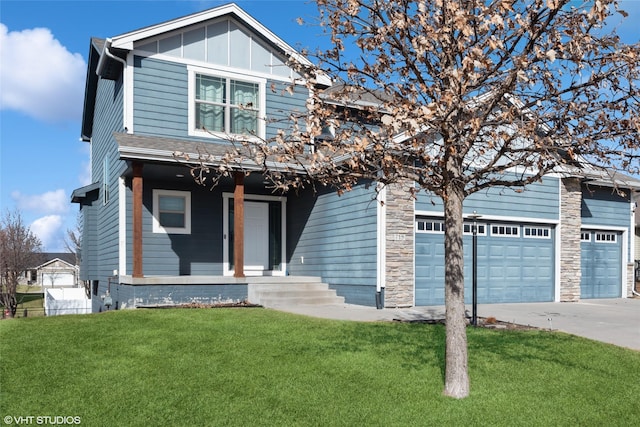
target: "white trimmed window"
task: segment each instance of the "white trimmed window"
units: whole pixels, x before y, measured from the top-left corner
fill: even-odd
[[[523,234],[524,238],[551,239],[551,229],[548,227],[536,227],[525,226],[523,229]]]
[[[599,232],[595,234],[595,240],[596,242],[605,243],[616,243],[617,241],[617,234],[615,233]]]
[[[443,221],[423,219],[417,219],[416,222],[416,232],[421,233],[428,233],[443,234],[445,227]]]
[[[153,192],[153,233],[180,234],[191,234],[191,192],[170,190],[163,190],[155,189]]]
[[[580,238],[581,242],[590,242],[591,240],[591,234],[592,233],[583,231],[582,233],[581,231],[581,236]]]
[[[464,223],[463,228],[463,234],[466,235],[473,235],[473,224],[471,223]],[[477,224],[477,235],[486,236],[486,226],[483,224]]]
[[[231,136],[253,136],[262,138],[265,134],[265,90],[266,80],[247,76],[238,76],[225,73],[213,73],[209,70],[189,67],[189,135],[227,138]]]
[[[103,194],[102,192],[103,200],[103,205],[105,205],[109,202],[110,196],[109,177],[110,179],[110,165],[109,158],[105,157],[103,160]]]
[[[499,225],[492,225],[491,228],[491,236],[510,237],[519,237],[519,226]]]

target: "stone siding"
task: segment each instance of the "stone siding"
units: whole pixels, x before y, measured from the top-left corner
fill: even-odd
[[[635,275],[634,277],[635,271],[635,267],[634,263],[628,263],[627,266],[627,280],[626,293],[626,297],[634,297],[633,292],[635,284],[636,286],[635,279]],[[623,297],[625,296],[624,294]]]
[[[386,186],[386,238],[385,299],[384,303],[385,307],[409,307],[414,305],[414,202],[407,189],[407,183],[390,185]]]
[[[581,187],[580,180],[576,178],[564,178],[561,183],[561,191],[560,196],[561,200],[560,235],[560,301],[565,302],[576,302],[580,300],[581,270],[581,244],[580,240],[581,232]]]

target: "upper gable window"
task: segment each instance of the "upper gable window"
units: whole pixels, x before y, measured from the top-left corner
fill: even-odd
[[[292,77],[292,71],[279,56],[275,51],[265,46],[256,35],[246,30],[234,21],[229,19],[224,19],[205,26],[195,28],[191,27],[185,31],[172,34],[166,37],[162,37],[150,42],[145,41],[135,46],[137,50],[180,58],[205,62],[217,65],[243,69],[265,74],[287,78]]]
[[[231,135],[244,135],[260,137],[264,137],[265,131],[264,117],[265,113],[265,80],[222,73],[213,74],[207,70],[202,70],[195,67],[189,67],[189,134],[197,136],[212,136],[225,138]]]

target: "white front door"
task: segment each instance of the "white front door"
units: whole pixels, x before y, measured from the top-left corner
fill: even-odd
[[[244,206],[244,264],[245,274],[260,273],[268,269],[269,261],[269,204],[267,203],[245,201]]]

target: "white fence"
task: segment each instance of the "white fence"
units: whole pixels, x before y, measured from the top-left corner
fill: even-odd
[[[45,313],[48,316],[68,314],[80,314],[91,313],[91,300],[87,298],[84,288],[59,288],[57,289],[46,289],[44,301]]]

